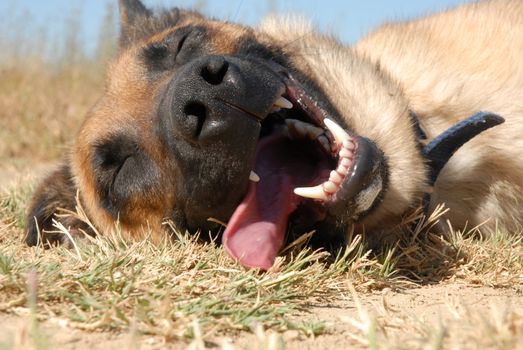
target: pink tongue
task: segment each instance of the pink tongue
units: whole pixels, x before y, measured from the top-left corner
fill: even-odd
[[[223,241],[226,249],[233,258],[240,262],[243,266],[267,270],[272,266],[277,255],[283,244],[289,216],[296,207],[292,200],[293,194],[289,179],[284,177],[278,183],[280,188],[271,188],[268,193],[261,182],[269,182],[262,178],[259,184],[251,183],[249,190],[244,200],[234,212],[224,233]]]
[[[272,136],[262,140],[258,146],[256,166],[255,172],[262,178],[258,183],[251,182],[248,192],[243,201],[234,212],[223,235],[223,243],[229,254],[243,266],[265,270],[269,269],[273,264],[276,257],[284,242],[289,215],[296,209],[300,199],[293,193],[293,189],[304,182],[303,173],[315,172],[315,165],[302,161],[296,161],[297,157],[291,150],[286,139],[281,136]]]

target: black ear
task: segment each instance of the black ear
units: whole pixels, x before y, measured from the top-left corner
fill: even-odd
[[[119,0],[120,23],[121,27],[120,42],[120,46],[125,46],[133,41],[136,36],[136,33],[140,31],[139,25],[144,22],[144,19],[146,19],[152,15],[151,11],[144,6],[140,0]]]
[[[52,244],[69,244],[70,240],[67,236],[57,230],[53,225],[53,219],[60,221],[66,228],[70,229],[71,236],[78,235],[83,236],[80,229],[89,234],[94,234],[86,224],[77,218],[71,217],[58,218],[56,215],[60,209],[75,211],[76,205],[76,188],[68,164],[64,162],[60,167],[49,175],[40,185],[37,189],[33,197],[26,219],[26,235],[25,240],[28,245],[33,246],[41,244],[45,246]]]

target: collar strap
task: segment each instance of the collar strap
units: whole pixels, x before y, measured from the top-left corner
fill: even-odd
[[[426,160],[429,167],[428,178],[428,190],[423,197],[423,212],[427,214],[430,201],[430,195],[440,172],[455,152],[466,143],[484,131],[502,123],[506,120],[497,114],[486,112],[479,112],[457,123],[427,143],[426,144],[427,137],[420,125],[417,115],[413,112],[410,113],[413,122],[413,126],[419,142],[421,151],[423,156]]]

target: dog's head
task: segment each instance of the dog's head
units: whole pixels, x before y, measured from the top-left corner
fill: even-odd
[[[138,0],[120,0],[121,35],[118,53],[110,68],[105,93],[89,114],[76,138],[71,157],[71,171],[82,202],[93,223],[103,231],[112,228],[116,219],[125,231],[138,236],[145,226],[158,232],[163,221],[170,218],[179,229],[217,230],[220,222],[229,222],[223,240],[228,251],[245,265],[269,268],[282,244],[289,224],[300,230],[324,227],[342,232],[350,223],[378,226],[404,212],[421,192],[425,173],[405,101],[396,85],[329,38],[311,34],[308,29],[270,21],[258,29],[208,19],[195,12],[175,9],[154,14]]]

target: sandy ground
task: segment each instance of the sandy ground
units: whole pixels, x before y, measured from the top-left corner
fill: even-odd
[[[456,312],[458,309],[471,311],[488,319],[494,310],[496,314],[505,309],[522,311],[523,300],[522,287],[507,289],[496,289],[488,287],[473,287],[456,283],[444,283],[396,292],[388,290],[378,293],[366,294],[358,293],[357,297],[362,305],[359,309],[351,295],[343,296],[329,304],[311,303],[309,309],[301,315],[297,315],[295,319],[324,321],[327,326],[326,333],[313,339],[301,336],[295,331],[288,331],[280,335],[286,349],[296,350],[315,349],[326,349],[365,348],[362,343],[352,338],[358,333],[352,322],[361,319],[360,310],[364,310],[370,315],[377,315],[381,304],[385,301],[391,311],[390,318],[414,320],[427,327],[437,328],[441,324],[453,327],[453,332],[467,331],[466,327],[471,327],[469,323],[460,324],[460,319]],[[185,348],[190,344],[179,342],[172,342],[165,344],[160,338],[143,335],[139,336],[130,332],[115,333],[107,332],[88,332],[69,327],[67,321],[55,319],[42,322],[41,330],[47,340],[50,349],[175,349]],[[24,308],[10,314],[0,313],[0,344],[19,344],[28,330],[28,317]],[[242,333],[213,339],[205,345],[211,348],[221,348],[225,343],[234,349],[243,348],[255,349],[259,338],[252,333]],[[390,332],[403,333],[403,337],[408,336],[409,329],[391,329]],[[266,331],[265,336],[270,336]]]

